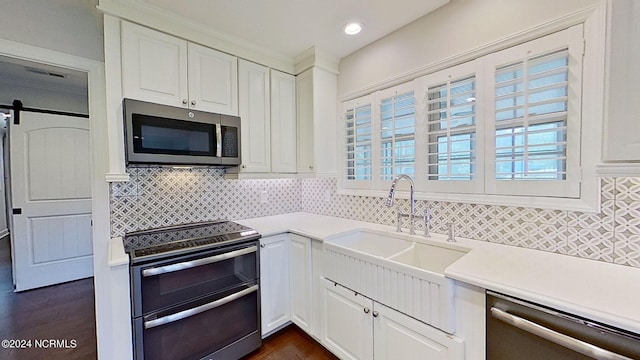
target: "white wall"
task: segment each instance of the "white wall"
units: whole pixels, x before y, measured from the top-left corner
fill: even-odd
[[[39,88],[24,86],[13,84],[4,83],[0,80],[0,104],[7,105],[11,105],[14,99],[22,100],[24,107],[54,110],[68,112],[83,114],[88,114],[88,100],[87,93],[82,94],[70,93],[59,91],[55,91]]]
[[[104,60],[102,15],[96,10],[97,0],[13,0],[11,1],[2,1],[0,8],[0,37],[9,40],[94,60]]]
[[[342,98],[358,92],[363,89],[455,55],[459,54],[504,38],[600,2],[599,0],[452,0],[450,3],[358,51],[342,59],[338,79],[338,96]]]

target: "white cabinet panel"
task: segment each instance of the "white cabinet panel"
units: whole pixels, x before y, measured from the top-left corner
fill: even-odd
[[[386,360],[404,359],[411,360],[431,359],[448,360],[464,360],[464,344],[462,340],[425,324],[417,320],[381,304],[329,280],[323,279],[324,327],[321,338],[322,344],[342,359],[363,359]]]
[[[314,166],[314,148],[313,125],[313,69],[310,69],[300,74],[296,78],[297,104],[297,135],[298,139],[297,150],[297,173],[309,173],[313,172]]]
[[[242,123],[242,159],[241,172],[270,172],[271,167],[270,160],[270,102],[269,93],[270,87],[269,68],[243,60],[239,60],[239,110]]]
[[[140,26],[122,21],[122,84],[124,97],[176,106],[187,106],[188,93],[187,86],[187,42],[181,39]]]
[[[324,345],[341,359],[373,359],[373,318],[371,314],[373,305],[372,301],[330,281],[323,279],[324,319],[325,327],[321,338]]]
[[[211,112],[233,115],[238,115],[238,77],[236,57],[147,28],[123,21],[122,26],[122,84],[124,97]]]
[[[238,89],[237,72],[237,58],[193,43],[188,43],[188,52],[189,102],[189,108],[205,111],[233,115],[238,115],[238,108],[237,93]]]
[[[278,235],[262,238],[260,242],[260,268],[262,336],[265,336],[289,322],[290,318],[289,263],[289,243],[287,234]]]
[[[296,128],[296,80],[294,76],[271,69],[271,151],[271,171],[281,173],[296,173],[296,139],[297,135]]]
[[[291,320],[303,330],[310,335],[314,335],[312,315],[313,317],[312,276],[311,239],[294,234],[290,234],[290,263],[291,269],[290,273],[291,305]]]
[[[414,319],[382,305],[375,303],[374,308],[377,315],[374,321],[374,352],[376,360],[415,359],[426,359],[459,360],[464,359],[464,349],[462,340],[448,335]]]
[[[608,67],[607,71],[608,79],[606,98],[605,104],[604,161],[617,162],[634,162],[640,160],[640,132],[637,128],[640,123],[640,104],[637,100],[640,96],[640,73],[637,69],[640,58],[640,48],[637,44],[640,40],[640,3],[634,0],[617,0],[608,2],[609,6],[608,17],[608,39],[607,56]]]

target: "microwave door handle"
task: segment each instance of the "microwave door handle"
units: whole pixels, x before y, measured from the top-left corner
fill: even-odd
[[[490,310],[493,317],[506,323],[559,345],[587,356],[599,359],[614,360],[633,360],[627,357],[596,346],[574,338],[525,319],[508,313],[493,306]]]
[[[251,246],[249,247],[209,257],[178,263],[157,267],[147,268],[142,271],[142,277],[148,277],[183,270],[199,266],[205,265],[230,259],[258,251],[256,246]]]
[[[189,309],[185,310],[169,315],[156,319],[144,322],[144,328],[148,329],[184,319],[221,306],[254,292],[258,290],[258,285],[254,285],[250,287],[227,296],[209,303]]]
[[[222,157],[222,126],[220,123],[216,123],[218,124],[215,124],[216,130],[216,157]]]

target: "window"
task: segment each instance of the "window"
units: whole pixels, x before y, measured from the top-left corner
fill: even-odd
[[[462,193],[492,195],[523,195],[553,197],[580,197],[580,124],[582,60],[583,50],[582,25],[577,26],[440,71],[422,77],[412,82],[379,92],[345,104],[345,114],[347,155],[345,187],[386,190],[395,175],[404,174],[413,176],[419,191],[437,193]]]
[[[379,104],[380,110],[379,117],[380,125],[380,163],[381,175],[380,177],[382,181],[391,181],[396,176],[400,174],[405,174],[413,177],[415,172],[415,99],[413,90],[400,94],[396,94],[382,99]]]
[[[372,180],[373,143],[372,134],[372,110],[369,95],[361,99],[348,102],[344,104],[344,116],[346,147],[346,179],[350,181],[367,181]]]

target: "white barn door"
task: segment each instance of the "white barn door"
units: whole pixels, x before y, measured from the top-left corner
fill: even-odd
[[[21,111],[19,124],[10,123],[9,140],[13,231],[11,235],[12,241],[15,290],[21,291],[93,276],[91,221],[91,194],[89,122],[86,118]]]

